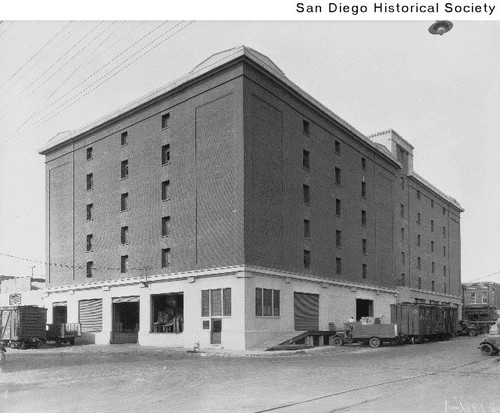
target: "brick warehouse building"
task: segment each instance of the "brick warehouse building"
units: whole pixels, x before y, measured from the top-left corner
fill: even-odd
[[[260,348],[263,342],[309,330],[327,330],[330,322],[340,325],[350,317],[376,316],[390,319],[390,304],[399,301],[460,303],[460,205],[412,171],[412,146],[392,130],[367,138],[292,83],[270,59],[245,46],[215,54],[177,81],[80,130],[57,135],[39,152],[46,156],[47,264],[46,304],[49,318],[82,323],[83,339],[97,343],[139,342],[144,345],[170,346],[217,345],[235,349]]]

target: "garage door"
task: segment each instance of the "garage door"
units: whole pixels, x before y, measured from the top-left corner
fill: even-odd
[[[102,299],[95,299],[91,300],[79,300],[79,321],[81,325],[81,332],[98,332],[102,331]]]
[[[300,293],[294,292],[294,304],[295,326],[295,331],[315,331],[319,330],[319,295],[315,294]]]

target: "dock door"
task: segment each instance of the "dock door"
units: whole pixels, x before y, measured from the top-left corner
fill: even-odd
[[[294,292],[294,308],[295,330],[298,331],[319,331],[319,294],[311,294]]]
[[[128,297],[116,297],[112,299],[113,313],[113,321],[112,342],[113,344],[134,343],[138,343],[139,321],[139,296],[130,296]]]

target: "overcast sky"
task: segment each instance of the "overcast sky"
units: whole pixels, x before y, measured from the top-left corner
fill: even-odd
[[[58,132],[79,128],[186,73],[212,53],[244,44],[266,55],[280,67],[289,79],[363,133],[369,134],[390,128],[394,129],[414,146],[414,170],[445,193],[457,199],[465,210],[461,218],[462,241],[462,280],[467,281],[500,271],[500,32],[500,22],[454,22],[454,30],[443,36],[432,36],[426,31],[431,22],[219,22],[165,22],[7,22],[0,23],[0,253],[40,260],[45,260],[45,239],[44,158],[36,151]],[[33,264],[35,276],[45,273],[42,264],[0,256],[0,274],[29,275]],[[483,280],[500,282],[500,273]]]

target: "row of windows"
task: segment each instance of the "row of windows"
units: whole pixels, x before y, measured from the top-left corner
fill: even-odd
[[[402,285],[406,285],[406,278],[404,273],[402,274],[401,275],[401,281]],[[418,277],[418,286],[417,284],[418,289],[422,289],[422,281],[421,277]],[[434,292],[435,292],[435,282],[433,279],[431,282],[431,291]],[[445,294],[447,294],[447,285],[445,282],[443,285],[443,291],[441,291]]]
[[[402,265],[405,265],[406,263],[406,254],[403,250],[401,253],[401,261]],[[417,257],[417,268],[420,269],[422,268],[421,257]],[[435,272],[435,264],[436,264],[433,260],[431,263],[431,273],[434,274]],[[445,264],[443,267],[443,276],[446,276],[447,274],[447,267]]]
[[[308,270],[311,266],[311,254],[310,250],[304,249],[303,254],[303,258],[304,268]],[[342,273],[342,258],[338,257],[336,257],[335,262],[335,271],[337,275],[341,275]],[[366,280],[367,274],[367,265],[363,263],[361,268],[362,272],[362,278]],[[363,244],[363,248],[366,248],[366,244],[364,242]],[[367,240],[362,240],[365,241]]]
[[[416,193],[416,197],[419,201],[421,198],[421,194],[420,190],[417,190]],[[442,214],[445,215],[446,215],[446,208],[444,207],[442,207]],[[431,208],[434,208],[434,200],[431,199],[430,201],[431,203]]]

